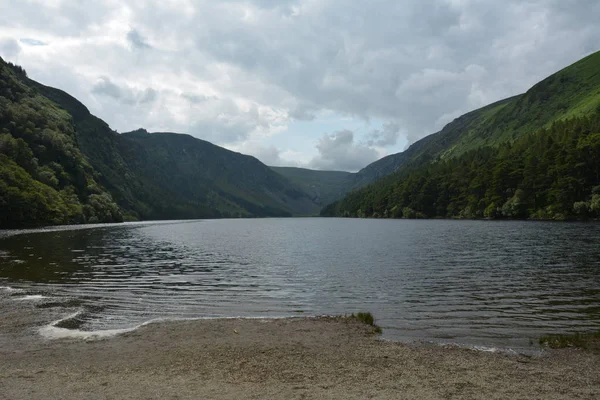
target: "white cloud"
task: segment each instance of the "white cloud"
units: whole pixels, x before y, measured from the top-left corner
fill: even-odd
[[[120,132],[143,126],[150,130],[179,131],[276,161],[275,153],[285,154],[286,148],[271,149],[271,137],[290,134],[285,128],[296,121],[313,121],[317,132],[344,131],[345,125],[321,129],[315,116],[326,113],[385,122],[389,128],[359,135],[353,130],[352,145],[339,145],[366,163],[383,146],[392,146],[397,141],[414,141],[438,129],[454,117],[472,109],[521,92],[549,74],[598,49],[600,3],[596,0],[509,0],[502,2],[474,0],[341,1],[291,0],[208,0],[128,1],[110,0],[99,2],[0,0],[0,56],[23,65],[34,79],[70,92]],[[305,154],[304,164],[358,167],[358,162],[349,162],[338,152],[322,150],[324,137],[319,140],[315,155]]]
[[[368,136],[368,142],[367,142],[369,146],[375,146],[384,147],[396,145],[398,141],[400,134],[400,125],[395,122],[389,122],[384,125],[381,129],[377,129],[371,132]]]
[[[253,151],[250,152],[262,162],[267,165],[272,166],[279,166],[285,163],[281,160],[281,151],[274,146],[265,146],[256,145],[252,146],[245,146]]]
[[[127,33],[127,39],[133,48],[140,49],[147,49],[152,47],[147,43],[145,38],[137,31],[137,30],[133,29]]]
[[[354,137],[354,133],[348,130],[343,130],[330,135],[324,134],[316,146],[319,154],[312,159],[309,163],[309,167],[322,170],[336,170],[357,171],[372,162],[378,159],[380,155],[375,149],[365,144],[355,142]]]
[[[101,96],[107,96],[126,105],[138,105],[153,102],[157,97],[157,91],[152,88],[138,89],[127,86],[120,86],[114,83],[107,77],[101,77],[97,83],[92,88],[92,93]]]
[[[21,47],[18,41],[14,39],[10,38],[0,38],[0,56],[7,57],[5,58],[11,59],[15,58],[21,51]]]

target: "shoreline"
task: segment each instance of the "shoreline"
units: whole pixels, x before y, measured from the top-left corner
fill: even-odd
[[[167,324],[188,323],[208,321],[225,321],[232,320],[243,321],[247,320],[266,323],[281,320],[344,320],[352,318],[347,315],[332,315],[272,316],[262,317],[230,316],[182,318],[158,318],[145,321],[130,327],[94,330],[87,330],[72,328],[65,328],[58,326],[62,323],[78,316],[82,311],[80,310],[42,326],[36,331],[40,339],[49,341],[62,340],[71,340],[92,341],[109,340],[113,338],[137,331],[147,326],[158,324]],[[384,342],[414,347],[429,347],[452,348],[481,352],[502,354],[510,356],[535,357],[542,356],[544,352],[552,349],[539,346],[534,351],[530,349],[506,347],[493,345],[473,344],[458,342],[446,342],[431,340],[416,339],[412,340],[408,339],[402,340],[382,337],[381,327],[374,325],[366,328],[371,329],[370,334],[374,336],[376,340]],[[381,330],[375,332],[374,327]]]
[[[131,227],[162,224],[168,225],[168,224],[191,223],[202,221],[244,220],[271,219],[332,219],[355,220],[365,220],[420,221],[472,221],[495,222],[520,222],[563,223],[600,223],[600,218],[576,219],[532,219],[488,218],[469,218],[447,217],[418,218],[364,217],[352,217],[311,215],[311,216],[270,217],[214,218],[176,219],[142,220],[137,220],[116,222],[96,223],[65,224],[59,225],[44,225],[28,226],[4,228],[0,228],[0,239],[7,237],[24,234],[91,229],[96,229],[116,227]]]
[[[0,302],[0,346],[2,346],[2,333],[11,330],[10,322],[2,324],[2,314],[11,316],[11,321],[21,327],[28,327],[28,337],[34,341],[36,336],[39,340],[80,340],[87,341],[104,340],[135,331],[149,325],[185,322],[223,320],[248,320],[265,321],[287,319],[339,319],[350,318],[354,314],[307,314],[255,316],[234,315],[230,316],[170,317],[159,317],[146,320],[141,320],[130,325],[92,329],[80,328],[78,322],[74,325],[69,322],[88,312],[84,309],[49,294],[33,294],[29,290],[4,285],[0,280],[0,294],[5,293],[0,298],[11,302]],[[529,345],[514,346],[507,343],[488,343],[434,338],[386,336],[382,328],[375,324],[371,326],[378,340],[411,346],[430,346],[446,348],[453,348],[526,357],[537,357],[556,347],[541,344],[541,338],[528,338]],[[543,335],[543,337],[569,337],[569,334],[552,333]],[[595,332],[582,332],[584,336]]]
[[[350,318],[352,314],[348,315],[322,314],[304,314],[272,316],[219,316],[197,317],[160,317],[138,322],[132,325],[98,329],[94,330],[82,329],[73,326],[68,322],[87,312],[82,308],[72,307],[66,302],[52,302],[53,296],[24,294],[22,298],[16,298],[20,303],[0,303],[0,314],[5,313],[16,304],[20,306],[13,313],[13,321],[22,326],[30,326],[29,332],[32,341],[36,337],[40,340],[76,340],[91,341],[108,339],[138,330],[148,325],[170,323],[221,320],[248,320],[265,321],[285,319],[339,319]],[[386,337],[381,327],[375,324],[371,326],[378,340],[412,346],[433,346],[447,348],[455,348],[494,353],[530,357],[540,356],[547,349],[543,346],[529,347],[517,347],[500,344],[493,344],[473,343],[457,341],[447,341],[414,337]],[[9,293],[8,298],[27,292],[25,289],[18,289],[8,286],[2,286],[0,281],[0,292],[5,291]],[[10,330],[9,324],[3,325],[0,320],[0,340],[2,330]],[[51,307],[43,306],[45,302],[52,303]]]
[[[0,396],[13,399],[63,398],[67,399],[124,398],[224,398],[326,398],[330,399],[395,398],[471,398],[475,399],[534,398],[545,399],[596,398],[600,397],[600,378],[596,372],[600,367],[600,354],[575,350],[552,350],[535,357],[478,351],[452,346],[416,345],[380,340],[372,332],[372,327],[352,319],[339,317],[294,317],[278,319],[206,319],[152,322],[132,331],[98,340],[64,339],[44,339],[23,326],[8,329],[8,323],[0,323],[0,334],[4,336],[0,350]],[[31,335],[23,335],[23,328]]]

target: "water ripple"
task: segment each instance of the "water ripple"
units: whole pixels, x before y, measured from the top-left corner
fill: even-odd
[[[491,346],[528,346],[530,342],[545,333],[599,329],[600,323],[600,228],[598,224],[462,221],[393,221],[326,219],[270,219],[266,220],[229,220],[105,227],[101,226],[92,229],[24,232],[0,239],[0,285],[20,289],[30,297],[42,292],[51,298],[82,299],[81,311],[68,322],[83,331],[126,329],[152,319],[244,316],[251,317],[327,314],[341,314],[367,310],[375,313],[388,338],[445,341]],[[0,297],[11,298],[20,293],[3,290]]]

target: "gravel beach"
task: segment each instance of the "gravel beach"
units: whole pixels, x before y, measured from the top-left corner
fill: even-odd
[[[131,332],[100,340],[62,339],[48,340],[14,322],[20,317],[5,309],[0,324],[0,398],[13,399],[318,399],[600,399],[600,358],[598,354],[575,350],[544,352],[541,356],[529,357],[430,345],[409,345],[378,340],[369,327],[354,320],[340,318],[240,319],[221,319],[152,323]]]

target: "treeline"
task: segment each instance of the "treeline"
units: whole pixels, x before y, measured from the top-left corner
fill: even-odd
[[[403,169],[371,185],[350,194],[344,199],[323,209],[322,216],[393,218],[436,218],[545,219],[562,220],[600,218],[600,109],[595,115],[555,122],[551,127],[541,129],[534,134],[522,136],[511,142],[471,150],[459,157],[446,160],[438,159],[426,166],[415,169]]]
[[[54,224],[122,221],[122,214],[108,192],[96,183],[97,174],[79,150],[71,117],[68,113],[23,84],[19,79],[27,75],[21,67],[0,63],[0,228]]]

